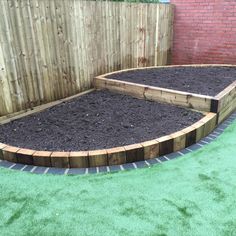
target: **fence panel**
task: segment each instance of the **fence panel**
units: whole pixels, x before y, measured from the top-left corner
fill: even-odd
[[[173,6],[169,4],[100,1],[65,0],[0,0],[0,7],[2,11],[0,18],[0,116],[31,108],[35,106],[72,95],[90,88],[93,77],[97,75],[112,71],[126,68],[157,65],[164,65],[169,62],[172,39]]]

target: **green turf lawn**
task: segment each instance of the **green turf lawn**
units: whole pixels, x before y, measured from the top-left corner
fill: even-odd
[[[236,121],[216,141],[195,152],[178,159],[150,168],[110,174],[104,174],[84,176],[61,176],[39,175],[4,169],[0,169],[0,235],[82,235],[110,235],[175,235],[208,235],[236,235]]]

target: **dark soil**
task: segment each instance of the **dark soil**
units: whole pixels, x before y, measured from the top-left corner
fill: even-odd
[[[162,104],[138,99],[123,95],[116,94],[106,91],[96,91],[48,109],[42,112],[13,121],[4,125],[0,126],[0,142],[20,147],[32,149],[54,151],[71,151],[100,149],[137,143],[153,139],[179,130],[199,120],[203,115],[199,113],[170,105]]]
[[[138,70],[123,72],[107,76],[108,78],[125,81],[138,83],[152,86],[156,86],[164,88],[173,89],[187,92],[200,94],[204,95],[215,96],[234,81],[236,80],[236,67],[179,67],[175,68],[158,68],[160,69],[153,68],[142,70]]]

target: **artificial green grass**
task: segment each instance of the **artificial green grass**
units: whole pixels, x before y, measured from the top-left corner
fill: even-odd
[[[236,121],[216,141],[195,152],[178,159],[150,168],[117,173],[82,176],[61,176],[39,175],[4,169],[0,169],[0,235],[103,235],[136,235],[192,235],[236,235]]]

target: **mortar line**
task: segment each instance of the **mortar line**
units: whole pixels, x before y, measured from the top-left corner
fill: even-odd
[[[43,174],[47,174],[47,173],[49,169],[49,167],[47,167],[43,173]]]
[[[16,166],[16,163],[13,164],[8,168],[11,169],[15,166]]]
[[[29,165],[26,165],[24,166],[19,170],[22,171]]]
[[[38,166],[34,166],[30,171],[32,174],[34,171],[37,167]]]
[[[167,156],[163,156],[166,160],[170,160]]]
[[[137,169],[138,168],[136,164],[134,163],[132,163],[135,169]]]

